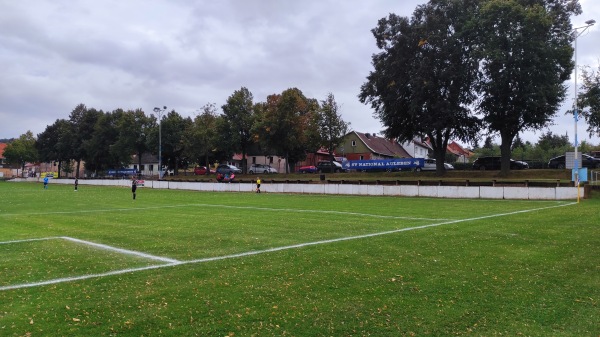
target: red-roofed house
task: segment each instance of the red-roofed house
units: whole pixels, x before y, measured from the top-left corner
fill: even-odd
[[[306,159],[300,162],[296,163],[296,169],[298,169],[302,166],[314,166],[320,161],[328,161],[330,160],[330,156],[326,149],[325,148],[321,148],[315,153],[308,153]],[[334,156],[335,158],[336,154],[334,151]]]
[[[380,159],[403,158],[412,158],[412,156],[396,141],[377,136],[376,134],[362,133],[356,131],[352,131],[346,135],[343,144],[336,149],[336,153],[344,157],[349,160],[365,160]]]
[[[456,160],[454,162],[466,163],[469,162],[469,159],[474,153],[466,149],[465,149],[459,144],[454,141],[452,141],[447,145],[446,152],[447,154],[451,154],[455,156]],[[430,144],[430,142],[428,138],[424,141]]]
[[[473,155],[473,152],[463,148],[461,145],[453,141],[447,145],[447,152],[451,153],[456,156],[456,162],[460,162],[464,163],[469,162],[469,158]]]

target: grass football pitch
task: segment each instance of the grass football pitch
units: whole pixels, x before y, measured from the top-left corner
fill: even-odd
[[[488,336],[600,336],[600,199],[594,198],[577,203],[561,201],[461,200],[423,198],[237,193],[215,193],[139,188],[136,201],[128,188],[85,186],[51,185],[44,191],[42,184],[0,182],[0,336],[438,336],[461,335]]]

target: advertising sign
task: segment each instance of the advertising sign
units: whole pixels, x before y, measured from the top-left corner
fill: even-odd
[[[343,166],[345,169],[352,170],[366,171],[370,170],[391,171],[397,171],[403,169],[412,169],[418,167],[422,167],[424,164],[424,158],[395,158],[397,159],[373,160],[352,160],[345,162]]]
[[[112,169],[114,170],[108,170],[107,173],[110,176],[123,177],[136,175],[137,174],[137,170],[135,169],[120,169],[116,170]]]

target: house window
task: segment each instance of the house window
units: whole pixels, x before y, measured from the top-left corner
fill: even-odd
[[[364,156],[362,155],[360,155],[360,160],[364,160]]]
[[[133,169],[137,171],[137,165],[133,165]]]
[[[153,172],[151,171],[153,171],[153,166],[155,165],[151,164],[149,166],[149,171]]]
[[[351,141],[351,146],[354,147],[356,146],[356,141],[354,140]]]
[[[272,164],[273,164],[273,157],[271,157],[273,156],[269,157],[269,163]]]
[[[252,157],[252,164],[256,164],[256,157]]]
[[[140,165],[140,171],[144,171],[144,165]]]

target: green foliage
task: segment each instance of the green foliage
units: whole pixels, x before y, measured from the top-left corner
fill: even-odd
[[[226,104],[222,106],[224,120],[220,124],[220,134],[230,139],[223,142],[223,145],[229,144],[231,147],[231,152],[238,151],[242,153],[242,169],[245,173],[247,169],[246,160],[246,156],[248,148],[252,142],[252,137],[251,130],[255,119],[252,94],[247,88],[243,87],[239,90],[236,90],[232,95],[228,97]]]
[[[286,173],[299,161],[305,158],[307,149],[312,142],[308,137],[314,129],[308,127],[314,119],[315,114],[319,108],[317,100],[307,98],[300,90],[296,88],[284,90],[281,94],[268,95],[266,103],[256,106],[259,110],[257,123],[254,129],[257,136],[266,147],[274,150],[277,154],[285,157],[288,164],[286,168]]]
[[[598,208],[600,199],[583,200],[579,205],[552,201],[492,200],[483,201],[419,198],[194,192],[140,188],[135,203],[128,188],[81,186],[76,194],[70,185],[53,185],[46,191],[38,184],[0,182],[0,215],[3,225],[0,237],[2,272],[0,287],[154,266],[163,267],[27,288],[0,291],[2,335],[12,336],[41,335],[97,336],[111,335],[242,336],[362,336],[455,335],[598,336],[600,332],[597,322],[598,275],[600,235]],[[122,249],[175,259],[186,263],[171,267],[157,261],[60,239],[5,243],[9,241],[67,236]],[[378,233],[383,235],[331,242],[323,241]],[[414,227],[434,224],[440,226],[409,230]]]
[[[214,161],[215,157],[214,149],[218,148],[216,122],[217,124],[217,116],[215,104],[209,103],[202,108],[202,113],[196,116],[192,124],[190,124],[183,137],[185,155],[193,162],[205,166],[209,166]],[[209,174],[209,169],[206,173]]]
[[[335,149],[343,143],[345,137],[348,132],[350,124],[344,121],[339,111],[339,107],[333,94],[329,93],[326,99],[321,102],[321,106],[315,115],[316,117],[316,125],[318,133],[319,144],[327,150],[332,161]]]
[[[4,150],[3,156],[5,157],[8,163],[15,164],[23,170],[27,162],[36,162],[38,159],[38,153],[36,147],[36,141],[31,131],[28,131],[24,134],[23,134],[17,139],[8,144]]]
[[[173,109],[167,115],[163,117],[161,128],[162,128],[162,164],[175,171],[176,175],[180,167],[181,168],[186,168],[189,163],[184,153],[185,145],[183,139],[186,130],[192,125],[192,121],[190,117],[183,117]]]
[[[438,172],[443,172],[446,147],[450,139],[454,139],[468,142],[474,139],[479,127],[479,122],[469,107],[475,100],[472,89],[477,73],[478,64],[472,49],[473,40],[469,14],[475,9],[473,2],[445,1],[433,1],[417,7],[411,19],[391,14],[386,18],[379,20],[378,26],[372,31],[381,52],[373,56],[372,62],[375,69],[367,76],[367,82],[362,85],[359,97],[362,103],[370,104],[385,127],[384,132],[387,138],[408,141],[418,136],[427,135],[431,142],[436,160]]]
[[[121,161],[125,155],[120,151],[120,148],[112,146],[117,142],[119,134],[117,127],[117,122],[123,114],[123,109],[117,109],[111,113],[109,112],[106,113],[100,112],[97,119],[90,136],[83,144],[85,155],[82,159],[86,162],[86,169],[96,171],[104,171],[110,169],[122,168],[125,165]],[[130,149],[128,165],[133,151]]]
[[[587,107],[587,109],[583,109],[581,114],[585,119],[588,125],[587,131],[590,136],[595,135],[600,136],[600,65],[598,71],[594,72],[590,67],[584,67],[582,73],[583,80],[582,91],[579,95],[578,100],[580,106]]]
[[[542,150],[546,151],[550,151],[554,150],[564,152],[563,150],[568,149],[571,145],[569,141],[568,135],[558,136],[560,135],[554,135],[550,130],[540,136],[537,144]]]
[[[60,177],[62,172],[69,173],[70,170],[71,160],[75,158],[75,153],[74,144],[77,138],[73,131],[73,125],[67,120],[61,119],[57,119],[54,124],[47,126],[45,130],[37,136],[36,145],[39,155],[39,160],[42,162],[47,162],[58,161],[58,173]]]
[[[578,11],[572,6],[550,6],[554,1],[539,1],[535,2],[490,0],[483,4],[478,17],[478,51],[481,65],[481,75],[476,88],[482,98],[478,105],[478,109],[490,131],[499,134],[501,138],[502,172],[508,172],[513,139],[519,132],[529,129],[537,130],[547,126],[559,108],[565,96],[565,87],[562,83],[568,79],[573,67],[570,57],[572,51],[567,40],[553,30],[565,26],[564,20]]]
[[[86,162],[86,169],[94,170],[93,163],[93,159],[89,160],[91,155],[87,153],[86,149],[89,149],[89,145],[87,145],[94,134],[94,129],[98,120],[103,113],[93,108],[89,109],[83,104],[78,104],[69,116],[69,120],[72,125],[72,132],[74,136],[72,139],[73,143],[72,144],[73,151],[72,158],[79,163],[82,160],[90,161],[89,168]]]
[[[154,125],[153,119],[145,115],[144,111],[140,109],[123,111],[116,121],[116,127],[118,134],[116,141],[111,145],[110,150],[118,159],[120,166],[124,167],[131,163],[131,154],[136,154],[138,158],[138,168],[142,165],[141,161],[142,155],[150,150],[148,137]]]

